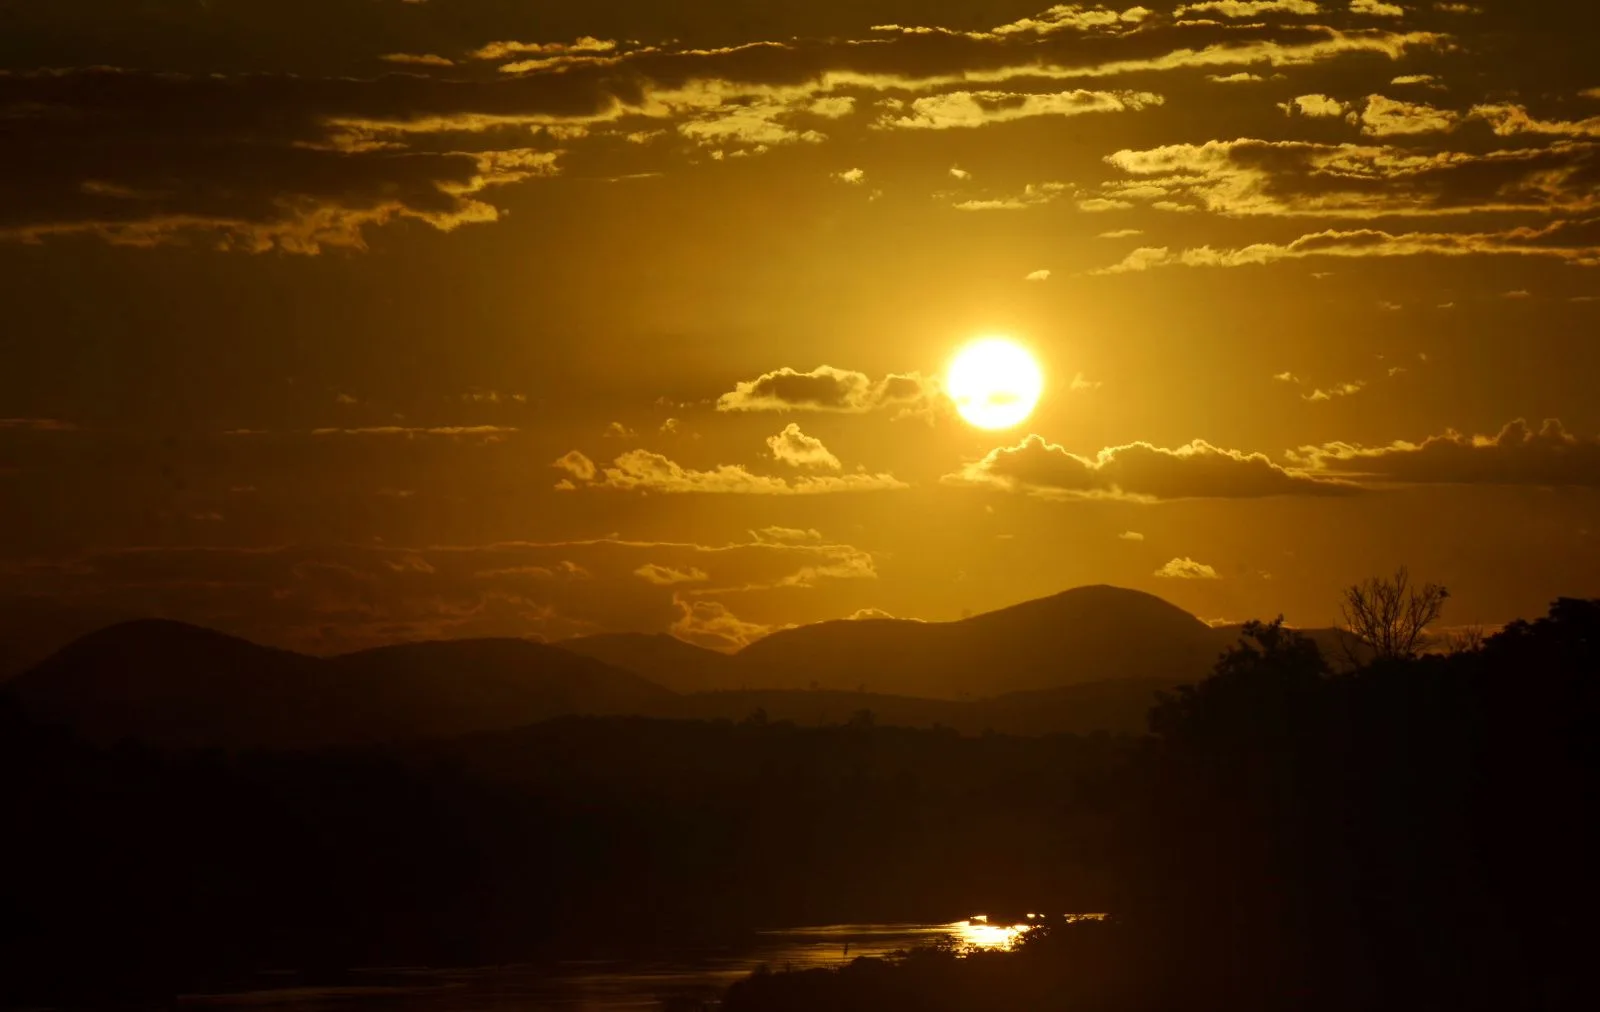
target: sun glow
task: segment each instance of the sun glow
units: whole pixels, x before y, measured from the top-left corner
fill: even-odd
[[[961,417],[973,426],[988,430],[1008,429],[1021,424],[1032,414],[1043,392],[1044,382],[1043,373],[1034,357],[1022,346],[1006,338],[989,337],[977,340],[963,347],[951,362],[946,375],[946,390]]]

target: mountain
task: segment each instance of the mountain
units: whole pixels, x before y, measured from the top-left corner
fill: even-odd
[[[542,644],[519,640],[484,640],[400,645],[324,659],[261,646],[215,631],[173,622],[147,620],[120,624],[80,638],[49,659],[12,680],[6,687],[35,715],[69,725],[92,740],[107,742],[130,737],[165,746],[310,747],[449,735],[513,727],[567,714],[638,713],[672,693],[634,674]]]
[[[515,727],[565,715],[631,715],[679,719],[742,720],[761,710],[769,720],[811,724],[843,723],[868,710],[879,724],[1021,734],[1142,730],[1145,713],[1159,690],[1202,679],[1241,629],[1211,627],[1158,597],[1111,587],[1087,587],[950,623],[880,620],[830,622],[778,632],[729,657],[662,635],[602,635],[547,645],[513,638],[404,644],[324,659],[266,647],[207,629],[166,621],[127,622],[81,637],[6,685],[34,714],[72,726],[96,742],[135,737],[163,745],[298,748],[447,736]],[[1327,653],[1337,644],[1332,630],[1308,630]]]
[[[67,605],[43,595],[9,595],[0,598],[0,682],[7,680],[40,663],[74,640],[94,631],[138,616],[124,612],[90,606]]]
[[[632,672],[679,693],[701,692],[736,687],[738,676],[734,660],[727,654],[695,646],[668,634],[621,633],[595,635],[559,641],[557,647]]]
[[[672,696],[672,692],[636,674],[541,643],[517,639],[490,639],[415,643],[380,648],[332,658],[325,662],[350,698],[362,701],[363,718],[386,738],[438,737],[482,730],[520,726],[563,715],[637,714]]]
[[[948,699],[990,697],[1097,682],[1144,681],[1173,684],[1202,678],[1226,644],[1234,640],[1179,608],[1147,593],[1104,586],[1086,587],[958,621],[938,623],[892,620],[836,621],[782,631],[754,643],[734,656],[741,684],[753,688],[799,688],[807,686]]]

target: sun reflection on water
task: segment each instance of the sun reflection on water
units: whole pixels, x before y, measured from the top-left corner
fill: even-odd
[[[1017,946],[1024,934],[1052,921],[1048,915],[1029,913],[1024,918],[1013,922],[996,923],[987,915],[974,915],[966,921],[950,925],[949,929],[958,948],[966,951],[983,950],[1011,951]],[[1062,914],[1060,921],[1068,924],[1087,920],[1096,921],[1105,919],[1107,915],[1099,913]]]
[[[967,922],[954,925],[957,944],[964,949],[992,949],[1008,951],[1014,948],[1022,935],[1033,928],[1033,924],[995,925],[987,923],[987,918],[974,917]]]

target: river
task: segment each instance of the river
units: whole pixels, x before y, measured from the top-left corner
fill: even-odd
[[[944,940],[970,948],[1010,948],[1025,927],[991,926],[981,918],[947,924],[840,925],[762,932],[738,947],[676,951],[653,959],[571,961],[543,967],[506,967],[478,970],[375,970],[358,973],[347,986],[322,988],[286,987],[229,995],[184,997],[179,1006],[197,1010],[252,1012],[521,1012],[619,1012],[623,1010],[661,1010],[665,998],[715,1000],[732,982],[763,966],[778,970],[836,966],[860,956],[880,956]]]

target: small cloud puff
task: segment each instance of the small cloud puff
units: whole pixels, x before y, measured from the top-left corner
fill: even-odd
[[[1212,566],[1197,562],[1189,557],[1173,559],[1154,573],[1156,577],[1166,579],[1199,580],[1218,580],[1223,579]]]
[[[655,586],[670,586],[687,583],[705,582],[710,579],[709,575],[698,568],[690,567],[679,569],[650,563],[641,566],[633,571],[634,575]]]
[[[840,471],[842,465],[837,456],[830,452],[820,440],[805,434],[797,423],[790,423],[782,432],[767,439],[767,444],[776,460],[797,468],[810,468]]]
[[[553,462],[552,466],[582,481],[591,481],[596,477],[597,469],[593,461],[581,452],[574,450]]]

